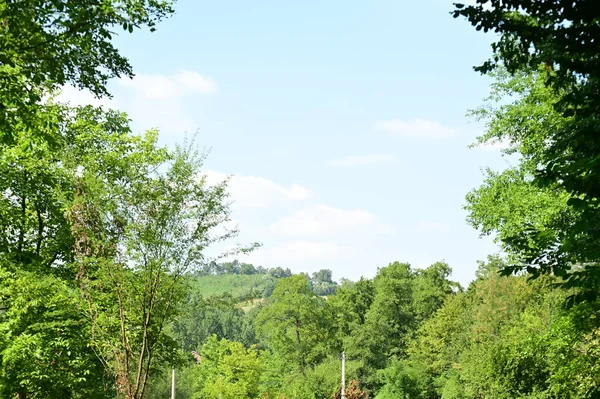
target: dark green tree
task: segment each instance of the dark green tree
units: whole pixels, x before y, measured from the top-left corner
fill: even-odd
[[[302,371],[317,364],[327,357],[331,348],[335,343],[335,332],[333,328],[333,316],[330,307],[325,300],[315,295],[310,289],[307,277],[303,275],[297,275],[279,280],[271,296],[259,313],[255,321],[259,338],[277,355]]]

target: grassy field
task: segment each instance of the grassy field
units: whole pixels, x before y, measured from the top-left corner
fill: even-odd
[[[198,291],[204,298],[216,295],[221,295],[225,293],[229,293],[236,298],[243,298],[248,296],[254,292],[258,292],[258,297],[269,296],[275,283],[275,279],[269,275],[261,274],[252,275],[232,274],[225,274],[223,275],[210,275],[197,277],[194,283],[194,290]]]

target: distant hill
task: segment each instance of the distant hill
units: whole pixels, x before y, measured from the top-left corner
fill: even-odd
[[[264,298],[269,296],[273,290],[277,279],[267,274],[255,274],[251,275],[237,274],[223,274],[219,275],[209,275],[194,277],[193,289],[204,297],[216,296],[228,293],[233,297],[241,299],[252,298]]]
[[[284,269],[280,267],[267,269],[260,266],[256,267],[251,264],[235,261],[223,263],[209,263],[192,278],[193,291],[200,294],[205,298],[227,294],[242,302],[256,298],[266,298],[270,296],[275,286],[277,279],[289,277],[293,274],[288,268]],[[337,283],[331,280],[332,274],[330,270],[324,269],[313,274],[309,279],[313,292],[317,295],[326,296],[334,293],[337,288]]]

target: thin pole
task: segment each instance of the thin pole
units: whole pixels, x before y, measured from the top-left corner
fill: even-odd
[[[175,369],[172,369],[172,382],[171,395],[171,399],[175,399],[176,392],[175,387]]]
[[[341,399],[345,399],[346,398],[345,391],[345,352],[342,352],[342,366],[341,385]]]

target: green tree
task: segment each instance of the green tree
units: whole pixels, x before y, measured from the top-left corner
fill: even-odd
[[[111,42],[116,27],[131,32],[135,29],[147,26],[153,31],[157,22],[173,13],[172,0],[132,0],[128,1],[114,0],[22,0],[18,1],[4,0],[0,2],[0,35],[2,44],[0,48],[0,142],[12,142],[13,131],[20,125],[25,125],[34,135],[39,122],[40,101],[43,95],[66,84],[89,90],[97,96],[109,95],[106,89],[107,80],[116,76],[133,77],[132,67]]]
[[[28,309],[34,311],[42,326],[47,320],[47,333],[36,335],[30,345],[44,345],[44,351],[64,345],[71,325],[84,329],[80,341],[73,342],[74,347],[71,353],[75,356],[85,340],[91,346],[90,324],[81,321],[84,316],[80,301],[71,300],[73,295],[78,295],[77,280],[85,266],[76,260],[74,248],[82,243],[76,239],[70,213],[76,205],[78,172],[89,170],[97,180],[108,186],[114,184],[121,177],[129,148],[145,141],[129,136],[128,122],[123,115],[113,111],[106,112],[88,107],[70,110],[60,106],[48,106],[45,117],[59,121],[57,131],[54,124],[45,127],[55,138],[53,147],[39,137],[30,135],[25,127],[14,131],[15,146],[4,146],[0,152],[0,187],[3,194],[0,200],[0,221],[3,227],[0,234],[0,271],[7,273],[6,294],[1,301],[7,317],[5,326],[11,325],[10,318],[29,317]],[[23,377],[10,387],[24,398],[35,392],[45,393],[45,378],[31,378],[35,375],[54,377],[42,362],[28,362],[29,379]],[[47,296],[54,308],[37,305],[21,309],[18,304],[37,303],[31,296],[24,296],[19,284],[26,283],[32,278],[58,287],[56,297],[48,296],[45,286],[31,288],[42,297]],[[33,333],[29,329],[15,328],[4,331],[5,352],[15,353],[16,348]],[[91,363],[77,366],[83,368],[88,367],[91,373],[97,366],[96,356],[84,358]],[[68,389],[63,384],[71,384],[66,376],[64,382],[53,381],[58,389]],[[67,374],[71,365],[68,361],[62,360],[56,364],[64,365]],[[11,357],[3,357],[0,361],[2,367],[10,362]],[[76,385],[72,384],[70,389],[77,390]],[[82,386],[81,392],[87,392]]]
[[[221,399],[260,398],[259,386],[260,378],[264,367],[259,352],[255,347],[245,348],[241,343],[229,341],[225,339],[219,340],[215,336],[211,336],[204,345],[200,353],[201,359],[198,372],[196,392],[193,398]]]
[[[372,303],[364,316],[364,324],[355,330],[345,343],[348,359],[360,359],[363,363],[362,372],[358,379],[370,390],[376,390],[378,386],[376,371],[385,368],[389,359],[395,356],[403,356],[410,333],[414,329],[416,321],[412,306],[413,272],[409,264],[405,263],[394,262],[385,267],[379,268],[376,276],[373,281],[374,295]]]
[[[421,322],[431,317],[443,304],[449,295],[460,288],[459,284],[449,280],[452,270],[446,262],[437,262],[422,270],[416,270],[413,285],[413,290],[412,294],[413,300],[413,307],[416,319]]]
[[[185,303],[181,306],[179,318],[174,322],[172,327],[175,340],[180,344],[182,349],[186,351],[198,350],[208,338],[214,335],[219,339],[224,339],[240,342],[247,346],[255,344],[254,328],[251,314],[247,314],[239,307],[239,303],[231,296],[226,295],[204,299],[199,292],[194,291],[189,293]]]
[[[258,314],[255,321],[259,338],[276,354],[301,370],[305,370],[309,366],[317,364],[326,358],[331,347],[335,345],[335,331],[333,331],[333,316],[330,308],[325,300],[317,296],[310,290],[308,278],[304,275],[295,275],[290,277],[279,280],[270,298]]]
[[[487,121],[488,131],[479,141],[508,140],[514,143],[511,152],[516,152],[522,156],[518,165],[501,173],[488,172],[484,184],[466,197],[470,223],[484,234],[494,234],[507,253],[511,254],[509,267],[504,268],[505,273],[525,270],[533,276],[552,272],[563,279],[566,287],[576,286],[581,289],[571,299],[593,299],[597,294],[596,286],[599,280],[595,277],[598,271],[594,233],[596,227],[589,207],[580,201],[581,196],[565,188],[563,184],[546,182],[541,184],[538,176],[547,146],[554,140],[550,135],[553,130],[563,129],[570,123],[570,119],[557,112],[552,105],[561,97],[544,85],[543,77],[538,74],[524,74],[514,77],[499,73],[488,103],[472,114]],[[496,104],[516,94],[518,98],[502,105]]]
[[[556,288],[556,279],[546,276],[532,282],[523,277],[501,276],[495,272],[504,265],[499,257],[490,257],[488,261],[480,263],[479,276],[466,291],[448,296],[443,306],[421,325],[415,339],[409,342],[406,359],[392,362],[382,374],[384,384],[378,395],[395,395],[410,398],[526,398],[535,399],[560,397],[581,398],[594,397],[599,390],[595,379],[598,372],[596,354],[599,346],[594,340],[598,330],[593,314],[598,313],[594,304],[582,304],[570,309],[560,308],[568,292]]]
[[[463,16],[479,30],[496,32],[500,36],[493,46],[493,58],[475,69],[488,74],[499,66],[504,67],[517,81],[510,85],[511,93],[519,95],[512,114],[503,109],[495,116],[496,124],[512,125],[505,135],[510,138],[530,166],[528,180],[532,181],[546,194],[557,192],[561,197],[568,196],[569,211],[560,225],[546,233],[527,223],[521,234],[510,239],[510,245],[521,254],[520,264],[515,263],[510,270],[516,271],[525,270],[535,276],[541,273],[552,273],[567,280],[567,286],[578,286],[585,291],[573,299],[592,299],[597,296],[600,279],[600,252],[595,244],[600,237],[600,141],[598,133],[598,118],[600,107],[600,75],[598,65],[599,36],[597,29],[598,10],[594,1],[588,0],[567,1],[563,0],[538,2],[518,0],[496,1],[478,0],[475,5],[456,4],[455,17]],[[533,74],[535,84],[520,85],[519,80],[523,74]],[[527,151],[531,143],[538,143],[534,151]],[[551,118],[541,118],[544,113]]]
[[[39,273],[23,271],[10,272],[0,268],[0,344],[0,397],[35,398],[65,397],[76,398],[104,398],[112,395],[112,381],[107,378],[102,364],[90,346],[89,321],[82,310],[78,291],[59,278]]]
[[[362,278],[352,285],[344,285],[337,290],[335,295],[328,298],[328,302],[332,307],[335,317],[335,321],[338,331],[338,340],[345,341],[361,326],[365,323],[365,316],[373,301],[375,294],[375,288],[372,280]]]
[[[168,362],[174,359],[176,344],[164,329],[174,320],[187,288],[184,276],[202,264],[204,249],[211,244],[231,237],[236,231],[229,231],[215,236],[213,229],[228,220],[229,215],[224,184],[208,187],[200,171],[201,159],[192,146],[180,147],[171,155],[155,147],[156,134],[142,139],[140,146],[119,157],[119,162],[127,162],[125,173],[117,184],[107,186],[98,181],[94,170],[85,170],[80,180],[80,189],[71,216],[76,238],[76,253],[82,290],[93,322],[94,340],[100,354],[116,376],[119,393],[127,398],[143,398],[148,377],[154,362]],[[160,167],[165,170],[161,173],[153,172]]]

